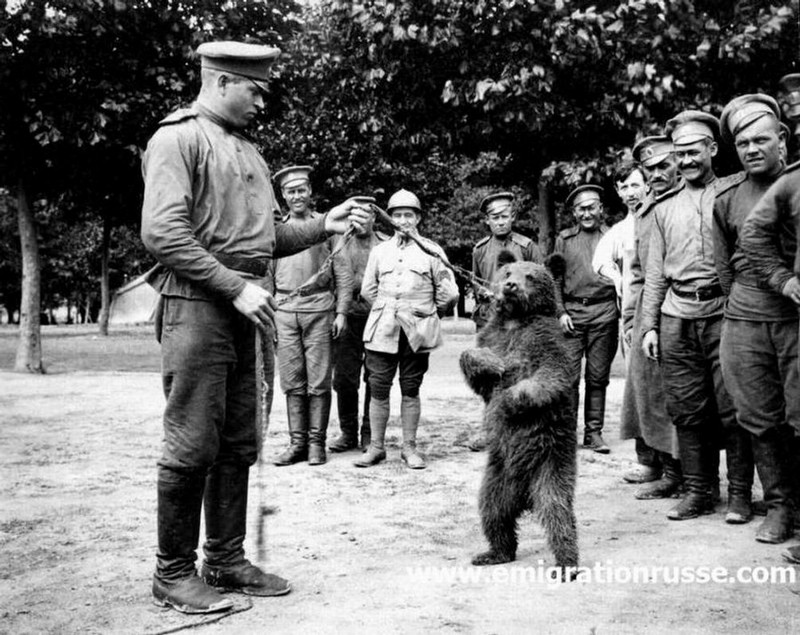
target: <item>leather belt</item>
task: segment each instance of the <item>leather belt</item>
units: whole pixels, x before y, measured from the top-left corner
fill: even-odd
[[[330,291],[329,289],[311,288],[304,288],[296,295],[303,297],[320,294],[326,293]],[[276,293],[283,295],[290,295],[295,293],[296,289],[290,289],[276,288]]]
[[[218,253],[214,253],[213,256],[224,266],[234,270],[262,277],[268,273],[270,258],[249,258]]]
[[[579,304],[586,306],[597,304],[605,302],[610,302],[614,300],[614,296],[588,297],[580,297],[569,295],[564,295],[564,302],[570,302]]]
[[[672,291],[678,296],[684,298],[689,298],[694,299],[699,302],[713,299],[723,296],[723,291],[721,285],[718,284],[700,288],[693,291],[684,291],[672,286]]]

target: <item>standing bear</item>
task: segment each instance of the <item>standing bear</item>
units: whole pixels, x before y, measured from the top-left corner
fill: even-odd
[[[514,262],[512,254],[502,253],[500,257],[503,265],[495,277],[495,301],[493,315],[477,336],[477,348],[464,351],[460,358],[460,366],[469,386],[485,400],[484,425],[488,442],[488,460],[481,488],[479,505],[483,531],[491,549],[474,557],[473,565],[489,565],[514,561],[517,549],[517,520],[525,510],[532,510],[543,524],[558,567],[577,567],[578,555],[576,522],[573,506],[576,477],[576,422],[570,400],[571,378],[561,330],[556,315],[554,275],[563,275],[563,258],[551,255],[547,267],[529,262]]]

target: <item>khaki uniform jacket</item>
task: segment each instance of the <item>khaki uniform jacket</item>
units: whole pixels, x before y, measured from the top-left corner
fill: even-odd
[[[292,254],[326,238],[323,216],[302,229],[274,223],[274,214],[279,210],[272,187],[270,171],[254,145],[244,136],[228,128],[224,120],[198,103],[165,117],[149,142],[143,158],[144,195],[141,236],[146,247],[161,264],[148,274],[148,282],[163,295],[176,296],[193,299],[235,298],[245,286],[247,276],[221,264],[214,254],[247,259],[261,259]]]
[[[413,352],[426,352],[440,346],[442,342],[439,315],[451,308],[458,298],[458,289],[452,273],[439,259],[426,253],[412,240],[404,240],[401,244],[399,236],[395,235],[389,240],[374,247],[369,256],[362,284],[361,296],[372,305],[364,333],[365,349],[379,352],[397,353],[399,348],[400,330],[404,331]],[[426,239],[420,239],[433,251],[446,258],[442,249],[435,243]]]

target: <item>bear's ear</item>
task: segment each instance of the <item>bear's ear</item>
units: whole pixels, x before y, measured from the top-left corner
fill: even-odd
[[[507,264],[512,263],[517,261],[516,257],[511,251],[503,249],[499,253],[497,259],[497,264],[498,268],[502,267]]]
[[[566,269],[565,260],[561,254],[555,253],[547,257],[544,264],[550,271],[554,279],[558,280],[564,276]]]

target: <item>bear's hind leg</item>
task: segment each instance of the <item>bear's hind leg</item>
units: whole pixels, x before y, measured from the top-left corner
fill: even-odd
[[[499,564],[512,561],[516,558],[517,542],[517,519],[522,512],[525,504],[525,497],[518,496],[518,489],[504,479],[502,463],[497,457],[490,457],[482,485],[479,505],[483,532],[490,545],[489,550],[475,556],[472,560],[472,564],[477,566]]]
[[[532,493],[537,513],[548,538],[548,543],[555,557],[556,564],[566,574],[566,568],[576,568],[578,564],[578,547],[576,521],[573,506],[575,480],[568,470],[564,474],[563,466],[559,472],[551,464],[543,467],[539,477],[533,484],[534,489]],[[575,571],[571,575],[564,578],[574,578]]]

